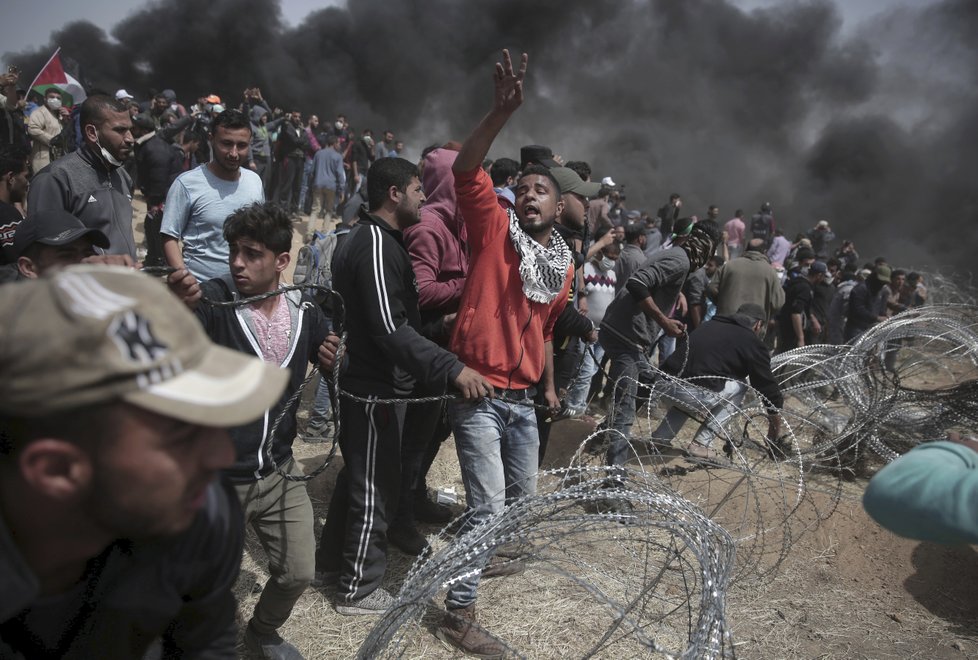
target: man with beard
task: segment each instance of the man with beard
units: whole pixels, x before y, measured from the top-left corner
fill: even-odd
[[[635,416],[638,382],[649,380],[651,375],[650,352],[662,336],[681,337],[686,331],[684,324],[668,315],[678,300],[687,276],[704,265],[713,253],[719,239],[719,230],[714,222],[707,220],[694,224],[680,218],[675,225],[682,227],[692,225],[689,231],[673,237],[672,245],[654,254],[647,264],[633,274],[607,309],[600,331],[600,341],[611,361],[609,381],[614,384],[614,414],[609,430],[610,441],[606,461],[611,466],[623,465],[628,458],[630,432]],[[609,501],[618,506],[624,505],[624,501]]]
[[[210,142],[213,157],[211,161],[177,177],[167,193],[161,229],[164,256],[171,267],[188,270],[199,283],[228,274],[228,261],[229,249],[223,233],[225,221],[235,211],[250,204],[264,202],[264,195],[261,179],[255,172],[240,166],[247,163],[251,141],[251,124],[244,114],[236,110],[229,110],[218,115],[213,124]],[[183,242],[182,252],[178,240]]]
[[[94,95],[87,98],[80,108],[80,125],[84,140],[82,147],[46,167],[33,177],[28,197],[28,215],[25,222],[30,222],[33,214],[51,208],[61,208],[76,216],[88,227],[99,230],[108,237],[110,245],[106,252],[110,254],[126,254],[136,260],[136,249],[132,226],[131,179],[122,167],[123,162],[131,156],[133,148],[132,122],[126,106],[106,95]]]
[[[522,103],[527,57],[524,53],[518,72],[514,72],[508,51],[503,50],[503,63],[495,66],[493,107],[463,144],[453,166],[457,199],[470,245],[470,266],[449,345],[462,361],[484,374],[494,389],[506,396],[506,402],[494,398],[451,402],[454,435],[470,513],[465,529],[482,523],[503,509],[507,500],[535,492],[539,439],[532,401],[539,386],[553,415],[560,407],[554,384],[552,339],[554,323],[566,305],[573,275],[572,253],[553,228],[563,209],[560,186],[548,168],[529,166],[517,182],[515,208],[501,208],[489,176],[481,166],[498,133]],[[481,570],[492,554],[486,550],[474,556],[470,574],[451,584],[446,597],[447,610],[436,635],[467,652],[488,657],[501,656],[506,648],[476,623],[475,605]]]
[[[590,197],[596,196],[602,187],[598,182],[585,182],[578,173],[567,167],[557,167],[550,170],[560,186],[563,208],[553,228],[571,249],[574,257],[575,273],[567,304],[555,323],[553,344],[554,348],[554,381],[558,393],[568,388],[584,358],[587,344],[597,341],[597,328],[586,315],[586,301],[582,303],[585,307],[579,311],[577,305],[577,282],[583,282],[584,255],[581,253]],[[542,464],[548,442],[550,429],[550,414],[541,408],[537,413],[540,447],[539,456]],[[562,410],[563,417],[578,411]],[[538,400],[542,405],[546,401]]]
[[[321,584],[338,583],[337,612],[344,615],[383,614],[394,602],[392,595],[380,585],[386,572],[387,529],[396,511],[401,475],[401,444],[406,404],[377,401],[407,397],[415,387],[415,378],[433,392],[441,394],[453,383],[468,401],[493,394],[493,388],[480,374],[463,364],[456,356],[422,336],[417,286],[411,261],[404,247],[402,231],[419,222],[419,209],[425,198],[415,165],[403,159],[387,158],[375,161],[367,175],[369,212],[361,209],[360,219],[333,256],[333,287],[347,303],[345,324],[349,339],[345,362],[341,366],[344,389],[362,400],[343,396],[339,402],[342,424],[338,439],[345,465],[338,475],[316,557],[317,577]]]
[[[225,428],[251,421],[277,400],[287,380],[284,370],[213,344],[183,306],[162,286],[145,275],[117,268],[77,266],[52,276],[0,287],[0,309],[5,319],[0,356],[0,658],[143,658],[155,640],[161,640],[162,657],[235,658],[236,637],[234,585],[239,571],[244,536],[240,508],[232,490],[214,478],[234,462],[234,451]]]

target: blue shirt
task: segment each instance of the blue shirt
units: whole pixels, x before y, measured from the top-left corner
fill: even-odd
[[[864,494],[863,503],[868,514],[881,525],[901,536],[945,544],[978,544],[978,454],[966,446],[945,441],[921,444],[883,468],[872,478]]]
[[[183,256],[187,269],[201,282],[229,273],[229,248],[223,236],[223,228],[226,218],[241,207],[265,201],[261,178],[249,169],[241,168],[239,180],[227,181],[215,176],[205,164],[178,176],[170,188],[165,202],[161,233],[183,241]]]
[[[315,153],[313,158],[314,178],[314,188],[327,188],[334,191],[345,189],[346,179],[342,156],[333,147],[326,147]]]

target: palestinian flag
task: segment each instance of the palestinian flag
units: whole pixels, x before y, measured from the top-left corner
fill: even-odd
[[[69,108],[86,100],[86,95],[80,82],[74,77],[66,73],[61,60],[59,47],[42,69],[31,85],[30,90],[38,93],[43,98],[47,90],[53,87],[61,91],[63,106]]]

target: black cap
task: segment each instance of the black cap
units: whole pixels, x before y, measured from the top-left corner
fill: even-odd
[[[539,164],[549,168],[558,167],[559,165],[553,158],[553,151],[548,147],[540,145],[527,145],[520,148],[520,169],[525,170],[530,164]]]
[[[747,302],[749,303],[743,303],[737,310],[736,314],[748,317],[750,319],[756,321],[764,321],[767,317],[764,309],[759,304]]]
[[[81,237],[90,234],[94,245],[105,249],[109,248],[109,240],[103,232],[97,229],[86,227],[79,219],[62,209],[46,209],[30,215],[18,225],[14,239],[14,252],[20,257],[32,244],[37,243],[53,246],[67,245]]]

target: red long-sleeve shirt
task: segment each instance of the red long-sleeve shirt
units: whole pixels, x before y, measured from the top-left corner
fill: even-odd
[[[470,252],[469,271],[449,346],[462,362],[484,375],[495,388],[522,389],[536,385],[541,380],[545,362],[545,342],[552,340],[554,323],[566,305],[573,276],[573,265],[569,267],[561,293],[549,304],[531,302],[524,296],[519,270],[520,257],[509,238],[507,213],[499,205],[489,177],[480,167],[470,172],[455,174],[455,187],[458,203],[466,228]]]

